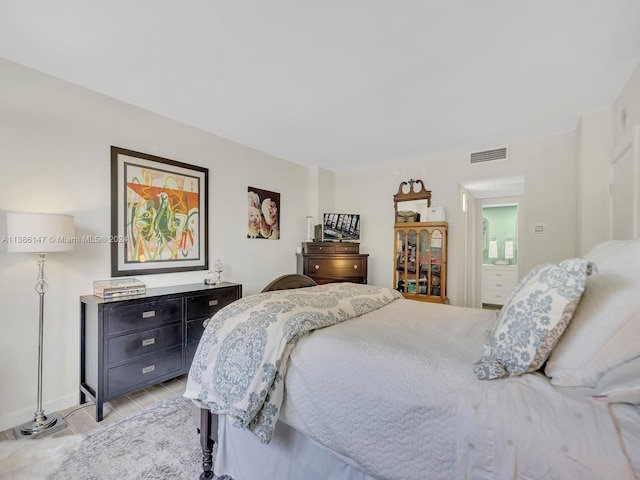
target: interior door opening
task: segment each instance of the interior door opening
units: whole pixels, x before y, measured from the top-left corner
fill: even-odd
[[[500,308],[505,300],[503,292],[519,279],[518,265],[522,263],[524,252],[521,234],[524,230],[524,217],[523,212],[525,179],[523,175],[467,181],[459,183],[461,220],[464,227],[464,237],[461,247],[463,262],[460,271],[461,278],[462,298],[465,306],[480,308],[484,305],[488,308]],[[501,217],[506,211],[510,214]]]
[[[494,205],[483,205],[481,212],[482,217],[481,224],[482,231],[480,244],[481,252],[481,304],[483,308],[497,309],[502,307],[515,287],[518,277],[518,203],[506,203]]]

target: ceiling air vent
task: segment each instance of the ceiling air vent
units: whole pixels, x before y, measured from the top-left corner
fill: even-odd
[[[499,161],[503,161],[508,160],[507,147],[502,147],[495,149],[477,152],[472,152],[470,155],[470,164],[477,164],[489,162]]]

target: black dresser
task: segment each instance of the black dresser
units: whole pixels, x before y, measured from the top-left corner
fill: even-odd
[[[242,296],[242,285],[223,282],[218,285],[193,284],[147,289],[146,294],[107,300],[92,295],[80,296],[80,404],[86,403],[88,396],[96,403],[96,422],[103,420],[103,404],[110,400],[181,375],[188,372],[204,328],[203,322],[219,310]]]

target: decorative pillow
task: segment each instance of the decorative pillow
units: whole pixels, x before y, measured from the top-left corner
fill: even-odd
[[[603,375],[599,382],[596,390],[592,397],[603,400],[609,403],[627,403],[640,404],[640,366],[640,356],[632,360],[612,369]]]
[[[585,287],[585,278],[591,273],[593,265],[585,260],[575,258],[555,264],[546,264],[535,267],[517,286],[501,310],[484,355],[475,365],[474,371],[479,379],[492,379],[518,375],[538,370],[546,360],[570,321]]]
[[[567,330],[552,353],[545,367],[545,374],[551,378],[551,383],[557,386],[595,387],[600,377],[610,369],[640,355],[640,240],[605,242],[594,247],[584,258],[597,264],[598,274],[587,279],[584,295]]]

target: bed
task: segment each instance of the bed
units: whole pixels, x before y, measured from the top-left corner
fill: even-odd
[[[203,454],[203,478],[228,475],[235,480],[270,479],[392,480],[530,478],[632,479],[640,476],[640,240],[604,242],[584,257],[535,267],[518,285],[500,312],[405,300],[392,289],[351,284],[316,285],[298,277],[283,277],[259,294],[245,297],[217,313],[206,328],[190,372],[185,395],[199,407],[199,424]],[[272,330],[285,332],[272,342]],[[215,466],[211,465],[212,449],[217,448]],[[251,324],[260,325],[259,331],[247,330]]]

